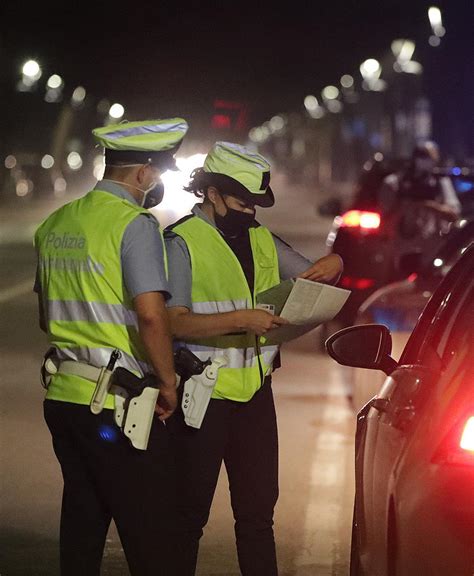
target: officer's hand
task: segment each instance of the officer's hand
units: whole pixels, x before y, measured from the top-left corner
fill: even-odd
[[[176,408],[177,406],[177,396],[176,387],[161,387],[159,393],[155,411],[158,415],[160,420],[163,421],[170,417]]]
[[[307,279],[313,281],[332,283],[337,281],[343,269],[343,262],[340,256],[336,254],[331,254],[316,261],[313,265],[298,276],[298,277]]]
[[[240,310],[236,313],[239,315],[239,328],[260,335],[264,335],[267,331],[284,324],[288,324],[288,321],[280,316],[274,315],[264,310],[256,309],[248,309],[246,310]]]

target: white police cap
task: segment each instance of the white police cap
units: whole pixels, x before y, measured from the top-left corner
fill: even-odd
[[[203,167],[204,172],[213,176],[213,180],[223,192],[240,198],[247,202],[268,208],[274,204],[274,195],[270,185],[270,164],[263,156],[239,144],[220,141],[215,143],[207,155]]]
[[[176,169],[174,155],[178,149],[188,129],[188,123],[183,118],[172,118],[134,122],[127,122],[95,128],[92,132],[97,143],[104,147],[106,164],[118,166],[129,164],[139,164],[150,163],[162,169]]]

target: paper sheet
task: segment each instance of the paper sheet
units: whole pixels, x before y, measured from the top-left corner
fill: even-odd
[[[257,295],[257,304],[274,305],[275,313],[288,320],[291,324],[282,326],[268,332],[262,339],[265,339],[265,344],[278,344],[295,338],[313,329],[320,324],[331,320],[340,310],[350,295],[350,291],[329,285],[300,278],[287,280]]]

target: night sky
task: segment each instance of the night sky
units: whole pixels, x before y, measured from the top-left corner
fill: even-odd
[[[248,106],[250,124],[257,124],[277,113],[301,108],[304,97],[311,92],[317,94],[326,84],[337,84],[343,73],[357,75],[359,64],[368,57],[381,58],[390,51],[391,40],[399,37],[422,38],[424,51],[430,31],[426,8],[434,4],[442,9],[447,30],[446,45],[451,34],[452,62],[443,66],[451,76],[443,78],[453,84],[461,99],[472,103],[472,81],[467,78],[466,50],[473,31],[469,0],[433,1],[369,0],[283,1],[283,7],[267,1],[244,2],[236,1],[183,3],[179,2],[66,2],[24,4],[7,0],[2,3],[2,65],[4,85],[14,84],[18,69],[26,58],[37,58],[45,67],[44,75],[59,73],[69,86],[82,84],[91,93],[122,102],[132,116],[194,115],[198,110],[209,111],[215,98],[241,101]]]

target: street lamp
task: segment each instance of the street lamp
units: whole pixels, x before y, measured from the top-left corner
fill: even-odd
[[[83,86],[80,86],[76,87],[72,94],[71,99],[72,105],[76,108],[80,107],[83,103],[85,99],[86,95],[86,90]]]
[[[64,82],[62,78],[56,74],[52,74],[49,78],[46,85],[47,90],[45,96],[45,101],[50,102],[58,102],[62,97],[62,91],[64,86]]]
[[[396,72],[403,72],[413,74],[421,74],[423,69],[422,65],[412,59],[415,49],[415,44],[412,40],[406,39],[397,39],[392,42],[391,47],[392,52],[396,59],[393,67]]]
[[[42,73],[41,68],[38,62],[34,60],[29,60],[23,64],[22,71],[23,77],[28,80],[32,82],[36,81],[41,77]]]
[[[363,83],[362,85],[365,90],[374,91],[383,91],[386,87],[386,82],[380,79],[380,75],[382,70],[380,63],[375,59],[371,58],[366,60],[360,65],[359,69],[363,79]]]
[[[114,119],[118,119],[122,118],[125,112],[124,108],[121,104],[117,103],[113,103],[115,104],[112,104],[109,110],[109,116]]]
[[[38,62],[34,60],[27,60],[23,65],[21,69],[22,77],[17,86],[17,89],[22,92],[31,91],[35,86],[42,74],[41,68]]]
[[[354,86],[354,79],[351,75],[347,74],[345,74],[341,77],[340,82],[342,87],[348,89]]]
[[[323,118],[324,114],[324,110],[317,100],[316,96],[312,95],[307,95],[304,100],[304,104],[305,108],[310,116],[315,119]]]
[[[340,92],[337,87],[332,85],[327,85],[322,91],[322,96],[325,103],[326,107],[330,112],[334,113],[338,113],[342,111],[342,103],[338,99]]]
[[[439,46],[441,39],[445,34],[446,30],[443,25],[441,12],[439,8],[432,5],[428,10],[428,16],[433,33],[429,39],[429,44],[432,46]]]

